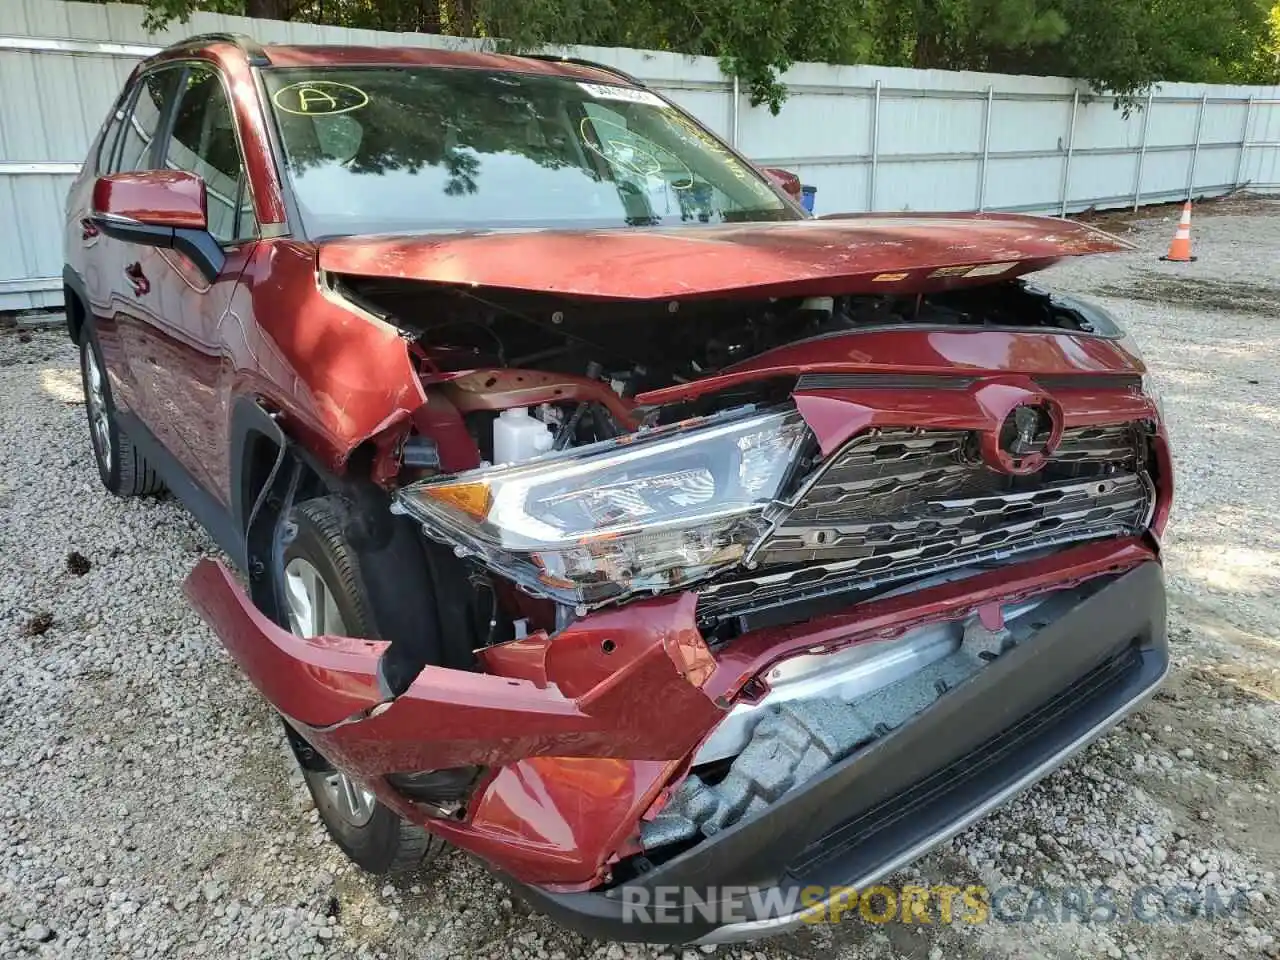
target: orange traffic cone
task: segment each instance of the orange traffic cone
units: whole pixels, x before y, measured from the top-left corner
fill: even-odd
[[[1188,199],[1185,205],[1168,254],[1159,259],[1172,262],[1190,262],[1198,259],[1192,254],[1191,239],[1191,217],[1192,205]]]

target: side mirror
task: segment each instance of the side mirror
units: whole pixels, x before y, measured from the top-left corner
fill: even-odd
[[[795,173],[782,168],[772,168],[764,168],[763,172],[778,186],[794,200],[799,203],[802,198],[802,187],[800,179]]]
[[[186,256],[210,282],[218,276],[225,261],[225,253],[208,230],[206,186],[202,178],[186,171],[157,170],[118,173],[100,177],[94,183],[91,219],[106,235],[125,242],[174,249]]]

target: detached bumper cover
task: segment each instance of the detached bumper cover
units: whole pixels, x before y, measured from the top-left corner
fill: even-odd
[[[683,758],[725,712],[701,691],[715,664],[693,621],[694,596],[688,594],[649,602],[641,631],[625,610],[606,612],[561,633],[554,650],[531,639],[527,669],[501,676],[427,666],[401,697],[390,699],[378,688],[378,660],[388,644],[343,636],[295,637],[251,606],[231,573],[222,565],[202,560],[187,579],[186,593],[257,688],[324,756],[362,779],[399,771],[433,770],[474,764],[496,766],[539,755],[666,761]]]
[[[537,906],[566,925],[599,938],[673,943],[745,940],[782,932],[802,924],[813,899],[802,900],[799,891],[816,886],[865,888],[954,835],[1047,774],[1123,718],[1156,689],[1168,669],[1163,576],[1158,563],[1148,561],[1102,587],[909,722],[775,802],[768,812],[729,828],[627,884],[601,892],[555,894],[529,886],[523,893]],[[755,887],[757,896],[720,902],[719,909],[705,909],[709,890]],[[676,904],[658,915],[635,910],[636,904]],[[689,896],[698,898],[698,909],[679,909]]]
[[[621,921],[617,893],[571,896],[610,883],[618,861],[641,851],[639,824],[750,682],[779,660],[897,636],[921,625],[967,617],[980,609],[1078,587],[1086,601],[1041,635],[1033,635],[908,724],[786,795],[757,819],[744,822],[661,867],[674,884],[780,884],[795,854],[846,820],[921,781],[1030,713],[1136,637],[1146,671],[1163,669],[1163,591],[1150,546],[1137,538],[1076,546],[1039,559],[851,607],[801,624],[747,632],[713,654],[696,627],[694,594],[669,595],[596,612],[550,638],[542,633],[480,651],[481,673],[427,667],[403,695],[389,701],[379,688],[377,669],[386,644],[347,637],[297,638],[260,614],[228,571],[209,560],[198,564],[186,583],[187,594],[252,682],[316,751],[365,783],[389,806],[492,864],[571,925],[624,939],[687,941],[710,934],[716,924],[645,929]],[[392,788],[385,776],[469,765],[486,768],[464,817],[444,819]],[[1030,754],[1009,762],[1012,780],[1041,762]],[[1124,690],[1101,696],[1101,715],[1124,701]],[[981,783],[984,797],[998,792],[993,773]],[[1141,676],[1130,685],[1137,691],[1151,684]],[[847,878],[862,876],[851,868],[836,870]]]

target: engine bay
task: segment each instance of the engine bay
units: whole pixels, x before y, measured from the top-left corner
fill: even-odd
[[[1019,279],[906,295],[815,296],[756,300],[700,299],[656,301],[596,301],[509,290],[448,286],[394,279],[331,275],[334,291],[402,330],[421,352],[434,377],[476,369],[524,369],[587,377],[606,384],[625,399],[721,373],[781,346],[832,334],[907,327],[1058,331],[1114,337],[1121,335],[1105,314]],[[719,407],[742,401],[734,396]]]

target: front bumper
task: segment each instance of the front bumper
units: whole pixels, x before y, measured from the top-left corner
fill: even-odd
[[[697,630],[692,594],[657,598],[595,613],[552,637],[541,634],[481,651],[484,673],[427,668],[399,698],[386,698],[376,675],[385,644],[344,637],[296,638],[257,612],[229,572],[205,560],[186,583],[189,596],[255,685],[318,752],[367,784],[392,808],[481,857],[526,888],[527,896],[570,926],[615,939],[676,942],[767,935],[800,921],[791,911],[645,925],[628,919],[621,903],[626,891],[747,884],[783,892],[809,885],[862,883],[909,860],[1042,775],[1111,724],[1156,685],[1166,666],[1163,584],[1154,553],[1141,538],[1091,543],[952,582],[872,601],[795,626],[758,629],[712,653]],[[782,658],[891,637],[920,625],[969,617],[976,611],[1074,587],[1083,590],[1078,604],[900,727],[784,795],[761,816],[742,821],[626,885],[616,885],[618,862],[640,852],[638,826],[753,678]],[[386,775],[468,765],[488,768],[465,813],[453,819],[420,807],[391,787]]]
[[[600,892],[557,894],[526,886],[524,895],[553,918],[592,937],[677,943],[745,940],[785,932],[822,913],[823,902],[813,891],[867,887],[967,827],[1049,773],[1119,721],[1155,690],[1168,670],[1163,577],[1158,563],[1148,562],[1111,581],[906,724],[774,802],[768,812],[735,825],[629,883]]]

